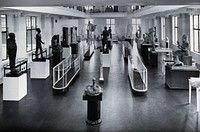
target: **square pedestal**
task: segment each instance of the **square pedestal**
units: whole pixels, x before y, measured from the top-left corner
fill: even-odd
[[[71,47],[63,47],[63,58],[66,58],[71,55]]]
[[[105,67],[110,67],[110,60],[111,62],[110,58],[111,56],[110,52],[108,53],[102,53],[102,66]]]
[[[3,100],[12,101],[20,101],[27,93],[27,73],[22,74],[21,76],[17,77],[4,77],[3,80]]]
[[[49,60],[48,60],[41,62],[37,62],[35,61],[31,63],[31,78],[36,79],[43,79],[47,78],[50,74],[50,69],[49,64],[50,66],[49,62],[50,64]]]

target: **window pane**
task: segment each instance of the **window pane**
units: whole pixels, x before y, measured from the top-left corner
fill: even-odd
[[[198,16],[196,16],[198,15],[194,16],[194,28],[197,29],[198,29]]]
[[[110,19],[106,19],[106,24],[110,24]]]
[[[136,22],[137,24],[136,19],[132,19],[132,24],[136,24]]]
[[[194,51],[198,51],[198,40],[199,42],[198,37],[198,30],[194,30]]]
[[[115,24],[115,19],[111,19],[111,24]]]
[[[113,34],[117,33],[115,31],[115,25],[111,25],[112,34]]]
[[[141,24],[141,20],[139,19],[137,19],[137,24]]]
[[[32,30],[32,49],[36,49],[36,38],[35,40],[36,34],[36,30]]]

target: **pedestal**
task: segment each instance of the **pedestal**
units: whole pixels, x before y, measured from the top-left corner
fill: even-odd
[[[157,66],[158,60],[158,53],[154,51],[150,50],[149,49],[148,56],[148,61],[149,65],[153,66]]]
[[[66,58],[71,55],[71,47],[63,47],[63,58]]]
[[[75,42],[71,43],[71,50],[72,52],[70,53],[74,54],[78,54],[78,42]]]
[[[4,77],[3,80],[3,100],[8,101],[20,101],[27,93],[27,73],[22,74],[21,76],[17,77]]]
[[[59,63],[61,62],[63,57],[62,56],[62,52],[53,52],[53,66],[55,66]]]
[[[46,79],[50,74],[50,65],[49,67],[50,63],[49,60],[48,60],[41,62],[37,62],[35,61],[31,63],[31,78],[34,79]]]
[[[101,121],[101,102],[99,101],[102,101],[102,92],[100,95],[94,96],[90,96],[85,93],[84,92],[83,99],[83,100],[87,100],[88,101],[87,104],[87,118],[86,122],[89,124],[94,125],[101,123],[102,119]]]
[[[102,66],[105,67],[110,67],[110,63],[111,59],[110,61],[111,56],[110,52],[108,53],[102,53]]]

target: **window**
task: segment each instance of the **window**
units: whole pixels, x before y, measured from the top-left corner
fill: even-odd
[[[26,18],[26,48],[27,52],[34,50],[36,47],[36,39],[35,41],[36,32],[37,18],[34,16],[29,16],[27,17]]]
[[[111,27],[112,33],[113,34],[115,34],[115,19],[106,19],[106,26],[108,30],[110,26]]]
[[[165,17],[161,17],[161,39],[164,40],[165,40]]]
[[[173,16],[172,19],[172,39],[173,37],[172,41],[173,39],[173,44],[176,44],[178,40],[178,17],[177,16]]]
[[[132,19],[132,23],[133,31],[132,32],[133,36],[135,36],[138,29],[138,26],[142,25],[141,24],[141,19]]]
[[[199,36],[200,38],[200,15],[193,15],[193,45],[191,50],[196,52],[200,52],[200,41]]]
[[[85,19],[85,34],[87,34],[88,22],[90,21],[91,24],[93,24],[93,19]]]
[[[7,45],[6,47],[7,43],[7,28],[8,30],[7,25],[7,15],[1,15],[1,21],[2,35],[2,60],[6,60],[8,58],[7,53]]]

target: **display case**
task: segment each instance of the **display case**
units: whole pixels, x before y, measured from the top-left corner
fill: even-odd
[[[42,53],[38,52],[38,56],[40,56],[39,58],[36,58],[36,51],[33,51],[32,56],[32,61],[45,61],[47,57],[47,49],[45,47],[43,50],[42,48]],[[41,54],[43,55],[43,58],[41,58]]]
[[[90,41],[92,40],[88,41],[89,42],[85,44],[83,48],[83,52],[84,54],[85,60],[89,60],[93,54],[94,52],[94,45],[95,41]]]
[[[133,55],[128,57],[128,75],[131,86],[134,92],[138,94],[143,94],[147,92],[148,88],[148,78],[147,69],[141,60],[140,57]]]
[[[17,71],[13,74],[11,74],[10,65],[8,64],[7,63],[4,67],[4,77],[17,77],[23,74],[23,73],[27,73],[27,58],[19,58],[17,59],[16,60],[15,67],[15,71]]]
[[[128,59],[128,57],[131,53],[131,51],[129,51],[133,48],[132,47],[128,41],[123,41],[122,44],[122,52],[124,59]]]
[[[79,72],[80,70],[80,56],[78,55],[74,56],[74,54],[72,57],[72,55],[67,58],[66,58],[54,67],[53,68],[53,88],[54,90],[58,90],[65,91],[66,87],[67,89],[69,85]]]

